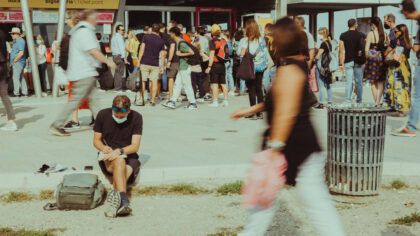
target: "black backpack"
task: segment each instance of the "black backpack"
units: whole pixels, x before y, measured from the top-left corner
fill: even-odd
[[[194,55],[186,57],[187,58],[187,62],[188,64],[193,66],[196,65],[201,65],[202,61],[203,62],[202,58],[200,54],[200,51],[195,47],[189,43],[185,41],[183,41],[179,43],[178,48],[178,52],[180,49],[180,44],[183,43],[184,43],[193,50],[194,54]]]
[[[331,75],[330,68],[330,63],[332,59],[330,55],[330,50],[332,46],[331,46],[329,41],[325,41],[326,45],[327,43],[328,51],[324,51],[321,57],[321,64],[320,73],[323,77],[327,77]]]
[[[69,34],[65,34],[60,44],[61,49],[60,52],[59,61],[58,65],[64,70],[66,71],[68,67],[69,50],[70,44],[70,40],[71,36]],[[85,26],[82,26],[75,30],[77,30],[81,28],[85,28]]]

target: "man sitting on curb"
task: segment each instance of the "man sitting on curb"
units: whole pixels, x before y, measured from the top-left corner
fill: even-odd
[[[131,101],[126,95],[119,95],[114,98],[112,108],[101,110],[98,114],[94,127],[94,145],[100,152],[99,164],[104,175],[112,182],[114,189],[108,193],[107,200],[108,208],[104,215],[108,217],[115,217],[118,215],[126,215],[130,214],[132,210],[127,195],[127,184],[134,183],[139,173],[140,166],[139,157],[137,153],[139,149],[142,135],[143,122],[142,117],[138,112],[130,110]]]

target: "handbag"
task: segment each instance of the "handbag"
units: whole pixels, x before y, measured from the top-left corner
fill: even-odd
[[[266,209],[274,204],[278,191],[283,187],[286,182],[285,173],[287,169],[287,161],[283,153],[273,158],[271,155],[273,149],[268,149],[261,152],[254,154],[253,159],[252,166],[250,170],[249,175],[242,189],[243,201],[243,208],[248,209],[258,206]]]
[[[308,82],[310,86],[312,91],[314,92],[318,92],[319,90],[319,88],[317,80],[316,71],[316,67],[314,66],[310,69],[309,73],[310,72],[308,76]]]
[[[398,46],[392,50],[388,55],[385,60],[385,63],[390,66],[396,66],[398,67],[402,61],[403,51],[404,53],[404,47],[400,46]]]
[[[248,47],[243,57],[240,65],[239,66],[238,71],[236,75],[236,77],[247,81],[247,80],[251,80],[255,79],[254,57],[249,51],[249,41],[248,43]]]

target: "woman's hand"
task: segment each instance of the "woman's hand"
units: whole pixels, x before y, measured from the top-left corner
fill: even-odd
[[[238,109],[234,111],[230,114],[230,118],[236,121],[237,120],[241,118],[245,117],[249,115],[251,115],[251,113],[250,108],[241,108],[243,109]]]

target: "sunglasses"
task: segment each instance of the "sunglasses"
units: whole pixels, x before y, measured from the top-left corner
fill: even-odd
[[[128,110],[127,108],[119,108],[114,106],[113,105],[112,110],[116,112],[126,113]]]

